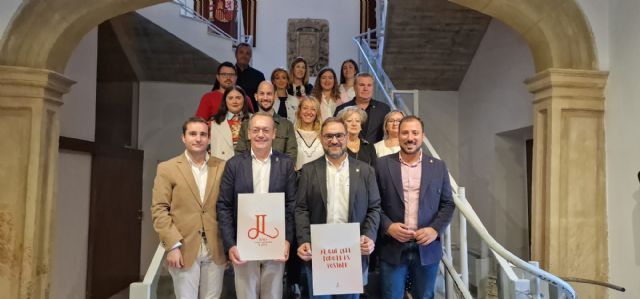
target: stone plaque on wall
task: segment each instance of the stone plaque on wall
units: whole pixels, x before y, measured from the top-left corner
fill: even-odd
[[[319,70],[328,65],[329,49],[329,24],[327,20],[323,19],[288,19],[287,42],[287,66],[297,57],[302,57],[307,61],[309,69],[309,76],[316,76]]]

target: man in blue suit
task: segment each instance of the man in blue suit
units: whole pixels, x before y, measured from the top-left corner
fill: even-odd
[[[236,295],[238,299],[253,298],[276,298],[281,299],[283,291],[282,284],[285,263],[289,255],[289,247],[295,235],[294,216],[296,184],[296,177],[294,169],[295,161],[283,153],[272,151],[272,142],[276,135],[275,124],[271,115],[263,112],[258,112],[252,116],[249,122],[248,129],[251,150],[236,155],[227,161],[220,186],[220,196],[217,203],[217,214],[224,250],[234,267]],[[237,205],[239,193],[279,193],[285,193],[285,213],[286,241],[282,259],[265,261],[243,261],[236,246],[237,236]]]
[[[449,224],[455,207],[452,198],[452,192],[448,172],[444,162],[423,154],[421,148],[424,131],[423,121],[416,116],[407,116],[400,121],[398,137],[401,149],[399,153],[380,158],[376,165],[376,175],[380,191],[382,212],[381,217],[380,236],[378,244],[380,264],[382,298],[391,299],[403,299],[407,274],[413,279],[412,298],[433,298],[437,271],[442,254],[440,235]]]

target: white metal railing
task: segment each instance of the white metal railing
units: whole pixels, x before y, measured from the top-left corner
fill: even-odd
[[[232,36],[198,13],[189,5],[187,3],[188,0],[173,0],[172,2],[180,7],[180,16],[192,19],[199,22],[206,24],[208,28],[208,32],[212,34],[231,41],[236,45],[243,42],[248,43],[252,43],[252,36],[245,34],[244,26],[243,21],[243,15],[242,6],[236,4],[237,10],[237,14],[235,19],[237,24],[237,38]]]
[[[157,288],[160,270],[161,269],[165,253],[165,249],[159,244],[153,257],[149,267],[142,282],[135,282],[130,285],[129,298],[132,299],[156,299]]]
[[[519,258],[507,250],[494,239],[488,232],[471,206],[466,200],[464,188],[459,186],[449,172],[453,193],[453,199],[460,217],[459,229],[460,245],[460,266],[462,274],[458,274],[452,266],[453,260],[451,249],[451,229],[449,225],[444,235],[444,254],[442,260],[448,270],[451,265],[450,273],[455,273],[453,277],[457,287],[460,287],[455,276],[459,276],[460,282],[468,289],[469,279],[467,236],[467,222],[471,225],[482,240],[492,251],[498,260],[498,265],[502,272],[509,274],[513,273],[510,263],[514,266],[530,274],[532,280],[537,284],[540,280],[558,288],[560,298],[576,298],[575,292],[569,284],[561,279]],[[402,100],[398,101],[390,95],[396,89],[382,67],[381,52],[375,53],[369,46],[371,42],[371,35],[375,32],[375,28],[352,38],[359,50],[359,59],[361,66],[360,71],[369,71],[376,82],[376,89],[378,97],[382,96],[392,109],[399,109],[408,115],[412,113]],[[423,140],[425,146],[431,155],[436,158],[441,159],[426,135]],[[447,283],[447,298],[452,298],[452,283]],[[518,278],[514,275],[504,275],[509,279],[514,279],[518,283]],[[514,299],[517,294],[510,294]],[[469,298],[463,293],[463,298]],[[528,293],[531,298],[535,295]],[[506,261],[501,264],[501,260]]]

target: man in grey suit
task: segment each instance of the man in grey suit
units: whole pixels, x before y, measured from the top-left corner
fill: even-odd
[[[436,275],[442,254],[442,248],[439,235],[449,225],[455,207],[452,198],[452,192],[447,168],[442,161],[423,154],[421,149],[424,129],[422,121],[416,116],[407,116],[400,121],[398,136],[401,152],[380,158],[376,165],[376,175],[382,199],[381,228],[381,238],[378,243],[379,250],[382,298],[389,299],[403,298],[407,273],[413,280],[412,298],[433,298]]]
[[[366,275],[368,264],[368,256],[373,252],[380,218],[380,198],[373,168],[365,163],[349,157],[346,152],[346,125],[339,118],[328,118],[323,124],[321,130],[321,138],[324,150],[326,155],[307,164],[302,168],[298,186],[295,215],[297,238],[300,245],[297,250],[298,256],[305,262],[305,270],[308,275],[310,294],[313,289],[312,285],[311,266],[309,262],[312,258],[310,232],[310,224],[341,223],[360,223],[360,246],[362,257],[363,275]],[[337,298],[358,298],[359,294],[333,296]],[[312,298],[329,298],[332,296],[320,297],[316,296]]]

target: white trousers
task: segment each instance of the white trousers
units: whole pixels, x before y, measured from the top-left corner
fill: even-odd
[[[238,299],[281,299],[283,294],[283,278],[285,262],[273,261],[249,261],[241,265],[234,265],[236,295]]]
[[[173,281],[175,295],[177,299],[218,299],[221,297],[224,271],[226,265],[217,265],[208,255],[208,251],[203,240],[201,244],[199,252],[193,265],[189,268],[184,268],[180,269],[172,267],[168,267]]]

